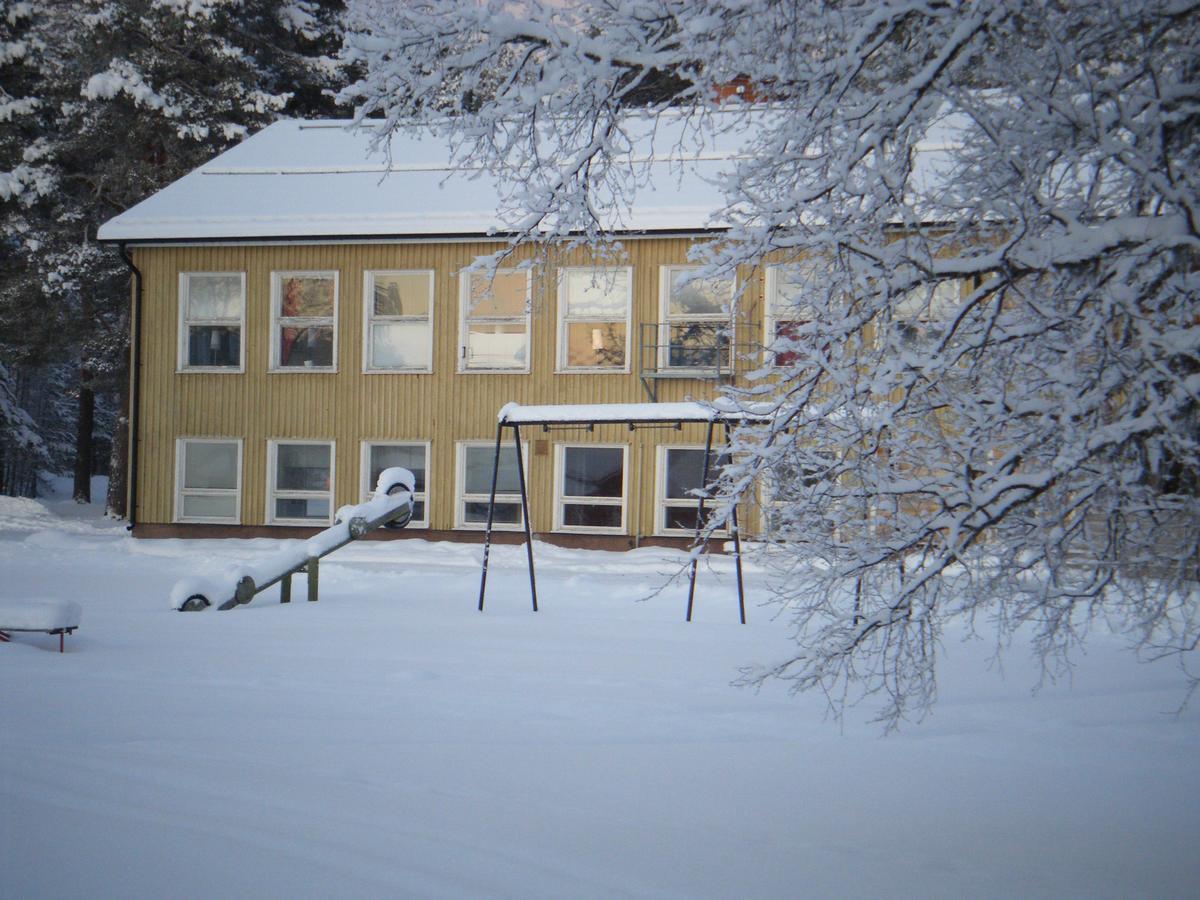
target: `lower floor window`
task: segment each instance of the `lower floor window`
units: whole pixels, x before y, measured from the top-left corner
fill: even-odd
[[[466,528],[486,528],[496,446],[489,441],[458,444],[457,510],[456,525]],[[512,443],[501,445],[497,478],[493,528],[513,530],[523,528],[523,522],[516,452]]]
[[[812,534],[834,535],[840,518],[846,511],[845,500],[836,489],[835,455],[829,451],[792,449],[783,457],[776,460],[765,473],[762,481],[764,504],[764,532],[768,539],[786,538],[805,541]],[[822,502],[814,503],[811,494],[815,490],[822,491]],[[864,520],[874,518],[873,511],[862,510]]]
[[[556,529],[620,533],[625,530],[625,496],[626,446],[569,445],[559,445],[557,458],[556,497]]]
[[[269,445],[268,498],[268,521],[277,524],[328,524],[332,521],[333,499],[334,448],[333,442],[271,441]]]
[[[178,439],[177,444],[176,501],[176,520],[182,522],[215,523],[240,524],[241,467],[241,442],[237,440],[203,439]]]
[[[364,475],[363,494],[365,499],[369,499],[383,470],[393,467],[402,467],[411,471],[415,477],[414,503],[412,517],[408,527],[428,527],[427,480],[429,444],[421,442],[364,442],[362,471]]]
[[[661,447],[659,459],[658,500],[658,530],[662,533],[694,533],[699,525],[698,492],[705,487],[705,475],[704,471],[705,451],[703,447]],[[717,451],[710,451],[707,481],[710,485],[718,475],[723,459]],[[706,505],[706,511],[712,507]]]

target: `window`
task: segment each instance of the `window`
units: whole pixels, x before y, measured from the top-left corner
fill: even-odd
[[[338,295],[338,272],[273,272],[272,277],[272,332],[271,363],[273,370],[288,371],[334,370],[336,366],[336,326]]]
[[[632,270],[626,267],[609,269],[595,268],[565,268],[559,272],[558,302],[559,328],[558,367],[562,371],[594,370],[628,371],[628,339],[631,298]]]
[[[456,517],[456,527],[481,529],[486,526],[495,446],[493,442],[464,442],[458,444],[457,486],[458,506]],[[501,445],[493,528],[505,530],[519,530],[523,528],[520,488],[515,449],[510,442]],[[527,446],[522,443],[522,455],[527,458]]]
[[[900,345],[912,349],[928,347],[941,339],[946,321],[957,309],[961,295],[961,283],[957,280],[947,280],[923,285],[908,292],[892,305],[893,330]]]
[[[466,272],[460,277],[462,322],[459,371],[487,371],[502,370],[529,371],[530,285],[528,272],[508,269],[496,270],[494,278],[483,272]]]
[[[556,445],[556,530],[620,533],[625,531],[625,482],[627,448],[623,446],[584,445],[580,446]]]
[[[280,440],[268,442],[268,522],[275,524],[314,525],[327,525],[332,522],[333,500],[334,446],[333,442],[320,442]]]
[[[181,522],[240,524],[242,443],[238,440],[206,439],[182,439],[177,440],[175,520]]]
[[[428,372],[432,371],[432,316],[434,275],[433,271],[368,271],[365,276],[364,292],[366,315],[366,349],[364,355],[365,371],[395,371]]]
[[[764,471],[762,481],[762,523],[766,536],[771,539],[782,537],[801,542],[809,541],[818,535],[834,535],[835,520],[844,513],[845,503],[838,486],[839,455],[831,451],[811,448],[790,447]],[[820,496],[820,502],[814,502],[814,492]]]
[[[696,278],[696,267],[666,266],[662,268],[661,296],[665,335],[659,341],[662,346],[660,365],[667,368],[729,370],[731,363],[731,308],[735,286],[733,277]]]
[[[398,466],[411,470],[415,477],[414,507],[409,527],[428,527],[427,487],[428,477],[429,444],[424,442],[364,442],[361,471],[363,475],[362,493],[364,500],[369,499],[383,469]]]
[[[180,370],[243,371],[242,333],[244,324],[245,296],[245,273],[206,273],[181,273],[179,278],[180,326],[178,366]]]
[[[815,287],[814,280],[819,277],[817,267],[810,263],[794,263],[786,265],[771,266],[766,269],[766,326],[765,343],[770,364],[778,366],[794,365],[800,356],[796,351],[776,350],[776,341],[796,338],[798,327],[813,321],[815,317],[814,309],[802,298],[813,293]]]
[[[704,447],[672,447],[664,446],[659,448],[658,471],[658,500],[656,514],[657,532],[665,534],[695,534],[698,522],[698,497],[695,492],[705,487],[704,470]],[[709,455],[708,484],[712,483],[718,476],[725,459],[722,454],[714,450]]]

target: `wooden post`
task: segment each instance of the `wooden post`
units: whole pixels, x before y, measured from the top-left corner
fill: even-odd
[[[280,583],[280,603],[290,603],[291,599],[291,577],[292,573],[289,572],[282,577]]]
[[[318,599],[319,559],[316,557],[309,557],[306,568],[308,579],[307,583],[308,589],[307,601],[315,603]]]

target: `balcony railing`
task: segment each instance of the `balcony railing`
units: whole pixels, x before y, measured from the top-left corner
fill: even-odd
[[[757,336],[759,331],[755,324],[739,322],[736,330],[725,322],[645,323],[640,324],[638,348],[638,370],[644,387],[652,400],[657,401],[657,381],[665,379],[681,379],[727,381],[734,377],[738,360],[761,351],[761,344],[756,340],[738,342],[740,335]]]

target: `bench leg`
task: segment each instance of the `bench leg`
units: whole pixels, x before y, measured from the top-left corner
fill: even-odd
[[[0,630],[0,642],[8,642],[11,640],[10,635],[6,632]]]
[[[65,634],[62,632],[59,633],[60,643],[60,654],[64,652],[64,644]]]

